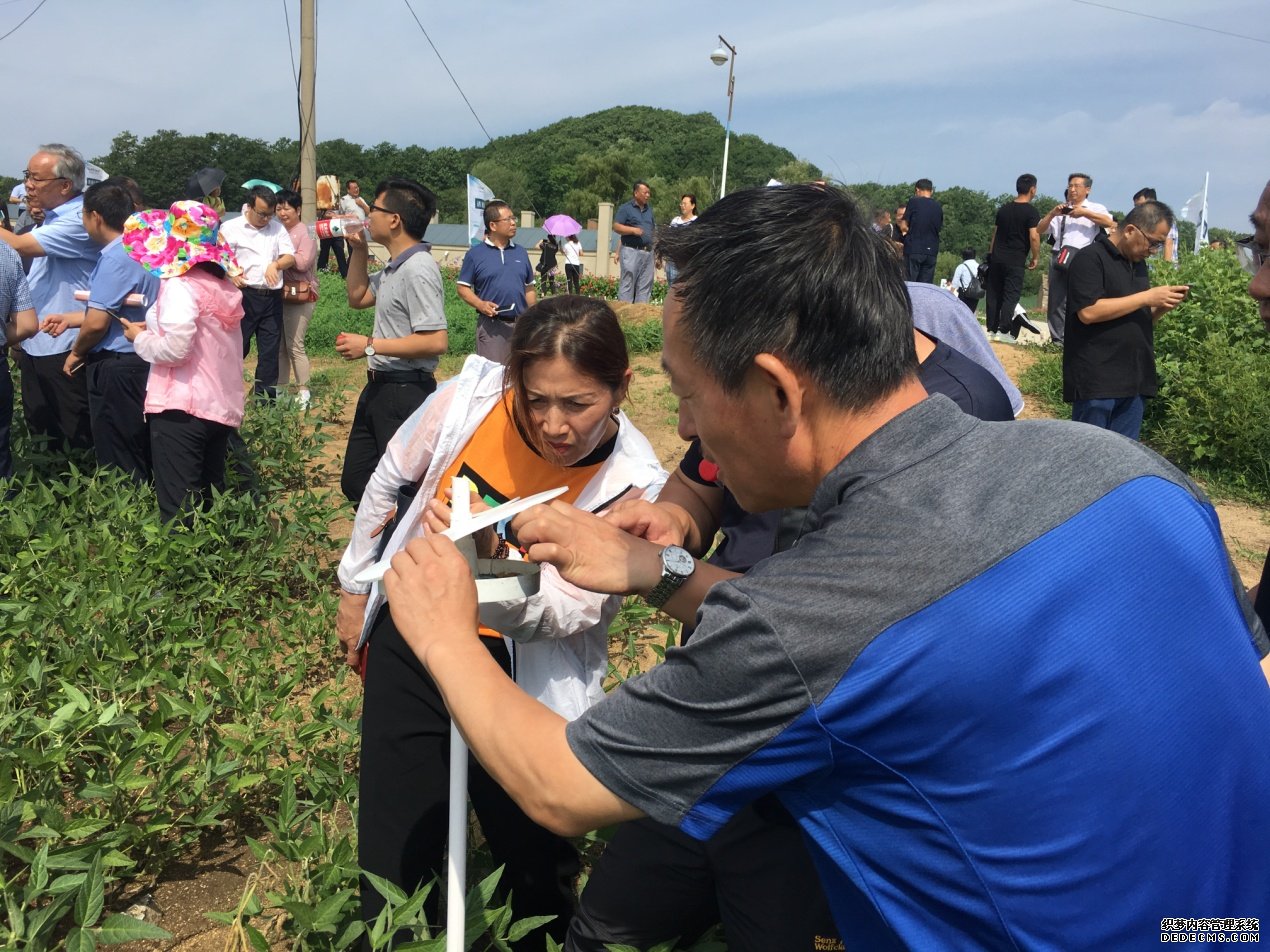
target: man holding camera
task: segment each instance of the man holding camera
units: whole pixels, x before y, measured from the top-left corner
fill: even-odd
[[[1075,252],[1090,245],[1102,229],[1110,229],[1114,222],[1107,207],[1087,199],[1092,188],[1092,178],[1084,173],[1072,173],[1069,177],[1064,202],[1055,207],[1037,223],[1038,233],[1044,232],[1053,246],[1049,275],[1048,310],[1047,319],[1052,340],[1060,344],[1064,342],[1068,289],[1068,268]]]

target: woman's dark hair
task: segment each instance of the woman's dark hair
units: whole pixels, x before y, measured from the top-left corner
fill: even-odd
[[[297,210],[298,211],[302,209],[302,197],[298,192],[288,189],[283,189],[276,193],[277,201],[280,204],[285,204]]]
[[[521,431],[532,440],[538,440],[537,429],[529,419],[525,375],[530,364],[536,360],[563,357],[580,373],[594,379],[615,393],[625,386],[630,364],[626,341],[616,314],[604,300],[577,295],[556,295],[541,301],[521,314],[516,320],[510,344],[510,354],[504,373],[504,388],[514,394],[513,416]]]

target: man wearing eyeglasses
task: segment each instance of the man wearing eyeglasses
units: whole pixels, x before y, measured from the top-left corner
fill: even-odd
[[[340,485],[350,502],[358,503],[393,434],[436,388],[435,371],[440,356],[449,348],[441,272],[423,235],[436,209],[436,196],[423,185],[405,178],[391,178],[378,183],[367,219],[367,228],[347,236],[350,253],[346,290],[349,305],[355,309],[375,308],[371,335],[343,332],[336,337],[336,350],[347,360],[367,360],[367,384],[359,396],[349,436]],[[392,257],[388,265],[373,276],[368,275],[368,238],[384,246]]]
[[[249,354],[252,337],[256,338],[258,355],[253,387],[254,394],[276,399],[282,324],[282,272],[295,266],[294,247],[285,227],[274,216],[278,197],[268,186],[258,185],[249,190],[241,217],[224,222],[219,232],[233,250],[243,273],[233,279],[243,293],[244,318],[241,324],[244,358]]]
[[[462,300],[477,310],[477,355],[505,364],[510,352],[510,341],[514,322],[524,310],[536,303],[534,272],[526,250],[513,242],[518,228],[515,214],[505,201],[495,200],[486,203],[483,214],[486,230],[484,242],[471,246],[465,256],[457,281],[457,292]]]
[[[1064,400],[1072,404],[1072,419],[1115,431],[1136,440],[1140,431],[1146,398],[1157,395],[1153,333],[1154,323],[1184,300],[1189,286],[1151,286],[1145,260],[1161,248],[1175,220],[1171,210],[1161,202],[1146,201],[1130,211],[1112,237],[1100,234],[1072,260],[1067,277],[1069,312],[1077,318],[1068,324],[1063,355]]]
[[[22,236],[0,230],[0,238],[31,264],[27,282],[42,330],[23,342],[16,355],[21,372],[21,389],[24,418],[32,435],[48,437],[54,445],[82,449],[92,448],[86,381],[83,375],[68,378],[62,371],[66,356],[77,338],[78,328],[62,329],[61,323],[45,323],[52,317],[84,309],[74,301],[75,290],[86,290],[101,249],[83,228],[82,211],[85,163],[77,151],[63,144],[46,144],[33,155],[23,173],[29,205],[43,209],[43,222]]]
[[[1253,276],[1247,290],[1258,306],[1258,311],[1268,333],[1270,333],[1270,182],[1268,182],[1250,219],[1255,233],[1249,242],[1241,242],[1239,256],[1242,266]],[[1254,601],[1255,610],[1265,626],[1270,630],[1270,552],[1268,554],[1259,585],[1249,592],[1249,598]],[[1266,673],[1270,678],[1270,666]]]

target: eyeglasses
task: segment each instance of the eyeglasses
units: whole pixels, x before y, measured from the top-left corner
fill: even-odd
[[[1133,224],[1133,226],[1141,236],[1146,239],[1148,246],[1148,251],[1153,253],[1163,247],[1167,238],[1153,239],[1144,231]]]
[[[494,220],[491,224],[495,224],[509,222],[515,223],[515,216],[510,216],[506,217],[502,217]]]
[[[1236,243],[1236,253],[1237,259],[1242,269],[1249,274],[1255,277],[1270,259],[1270,249],[1263,249],[1255,243],[1255,239],[1250,238]]]
[[[260,218],[267,220],[272,218],[275,213],[271,210],[262,211],[253,207],[248,209],[251,213]]]
[[[398,213],[373,203],[368,207],[372,212],[376,211],[391,215]]]
[[[58,180],[70,180],[65,177],[57,176],[45,178],[40,178],[35,175],[29,170],[23,170],[23,181],[41,184]]]

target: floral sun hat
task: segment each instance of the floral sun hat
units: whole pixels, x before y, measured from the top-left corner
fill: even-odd
[[[149,271],[162,279],[179,276],[198,263],[209,262],[219,265],[231,276],[240,274],[241,270],[231,249],[220,236],[220,220],[216,211],[202,202],[185,200],[174,203],[169,210],[155,209],[134,213],[125,224],[122,241],[129,255]]]

